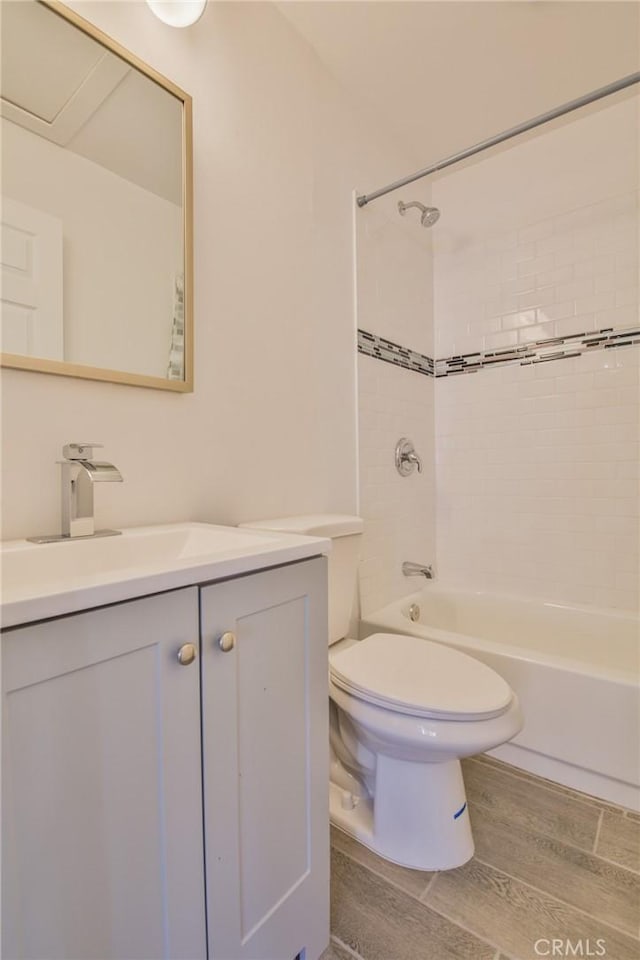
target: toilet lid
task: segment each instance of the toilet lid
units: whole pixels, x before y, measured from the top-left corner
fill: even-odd
[[[452,648],[413,636],[378,633],[330,655],[330,676],[335,685],[359,699],[402,713],[424,717],[460,720],[488,719],[504,712],[511,702],[513,694],[508,684],[488,666]]]

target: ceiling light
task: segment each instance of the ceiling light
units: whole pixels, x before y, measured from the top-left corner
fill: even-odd
[[[205,9],[207,0],[146,0],[147,4],[155,15],[166,24],[179,28],[190,26],[200,19]]]

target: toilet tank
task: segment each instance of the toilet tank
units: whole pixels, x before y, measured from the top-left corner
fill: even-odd
[[[359,552],[363,523],[361,518],[347,515],[321,514],[286,517],[242,523],[241,527],[328,538],[332,540],[332,548],[328,560],[329,634],[329,645],[347,636],[356,590]]]

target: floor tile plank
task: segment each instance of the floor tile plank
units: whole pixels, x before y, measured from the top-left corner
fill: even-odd
[[[589,852],[593,850],[601,811],[596,806],[583,803],[577,798],[551,790],[541,783],[519,778],[502,769],[470,760],[466,762],[463,769],[468,799],[471,804],[486,806],[501,816],[529,830],[562,840]]]
[[[470,804],[470,812],[478,859],[524,882],[543,890],[562,901],[597,918],[601,921],[637,937],[638,919],[638,905],[640,901],[640,876],[632,872],[558,840],[532,832],[485,807]]]
[[[370,870],[406,892],[416,897],[420,897],[433,877],[435,873],[406,868],[393,863],[377,855],[339,829],[331,827],[331,842],[333,847]]]
[[[563,785],[535,774],[486,754],[482,754],[472,757],[473,761],[501,770],[519,778],[547,788],[557,793],[579,800],[583,803],[613,812],[619,812],[626,811],[626,808],[594,796]],[[462,767],[469,761],[465,760]]]
[[[367,960],[494,960],[496,950],[407,894],[391,885],[336,849],[332,853],[331,894],[331,932]]]
[[[640,953],[640,945],[637,941],[535,889],[474,858],[463,867],[439,874],[424,896],[425,902],[454,922],[463,926],[483,939],[496,943],[506,955],[523,960],[538,960],[534,944],[540,939],[560,938],[575,941],[589,939],[593,945],[598,938],[606,941],[607,956],[618,960],[637,960]]]
[[[604,813],[595,853],[635,871],[640,871],[640,821],[618,814]]]

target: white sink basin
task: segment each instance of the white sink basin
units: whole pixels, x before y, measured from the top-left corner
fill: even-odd
[[[198,523],[168,525],[125,529],[120,536],[39,544],[22,540],[0,543],[1,622],[4,627],[195,583],[217,579],[329,552],[329,540]]]

